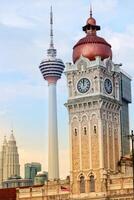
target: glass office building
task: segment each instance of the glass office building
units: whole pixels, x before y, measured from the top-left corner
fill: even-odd
[[[123,156],[130,153],[130,142],[128,138],[129,137],[127,137],[130,132],[129,127],[129,102],[130,104],[132,100],[131,99],[131,79],[128,75],[123,72],[121,72],[121,77],[120,92],[121,90],[120,94],[121,108],[121,138],[122,152],[122,156]]]
[[[26,163],[25,166],[25,179],[32,179],[34,182],[35,175],[36,177],[37,172],[41,171],[41,164],[39,163],[34,162],[30,163]]]

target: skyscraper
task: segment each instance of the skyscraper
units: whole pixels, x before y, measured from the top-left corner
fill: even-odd
[[[121,109],[121,114],[120,112],[121,121],[121,138],[122,152],[122,156],[123,156],[130,153],[130,142],[127,138],[127,137],[129,134],[129,102],[130,104],[132,100],[131,97],[131,79],[129,75],[124,72],[121,72],[120,85],[120,96],[121,106],[122,104]]]
[[[48,178],[53,180],[54,179],[59,179],[59,167],[58,148],[58,138],[57,119],[57,108],[56,89],[56,84],[58,79],[60,79],[63,72],[65,66],[64,65],[61,59],[56,58],[56,49],[54,48],[53,37],[53,17],[52,8],[51,6],[50,19],[50,46],[48,50],[47,51],[47,59],[45,59],[41,62],[39,67],[44,79],[48,82],[49,98],[49,129],[48,133],[49,137],[49,147],[48,154],[49,152],[48,159]]]
[[[36,177],[37,172],[40,172],[41,170],[41,164],[39,163],[33,162],[31,163],[26,163],[25,166],[25,179],[32,179],[34,182],[35,175]]]
[[[2,144],[2,149],[0,153],[0,184],[1,186],[2,182],[6,180],[12,176],[19,176],[20,174],[20,168],[19,159],[18,148],[17,148],[15,139],[13,133],[13,131],[12,130],[8,143],[6,137],[4,139],[3,146]]]

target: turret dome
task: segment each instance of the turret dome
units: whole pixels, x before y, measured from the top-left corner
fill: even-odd
[[[96,33],[99,29],[100,31],[100,26],[96,25],[96,21],[92,16],[92,12],[90,9],[90,16],[87,21],[86,25],[83,27],[83,31],[87,32],[86,33],[86,36],[81,39],[74,45],[73,50],[73,61],[74,63],[79,59],[81,55],[89,59],[90,60],[95,60],[96,55],[97,56],[100,56],[102,60],[109,57],[112,58],[112,53],[111,46],[110,44],[106,42],[106,40],[98,36],[97,35]]]

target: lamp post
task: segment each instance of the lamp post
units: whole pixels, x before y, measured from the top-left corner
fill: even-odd
[[[133,200],[134,198],[134,134],[133,130],[131,130],[131,134],[129,135],[128,136],[129,139],[131,139],[132,149],[132,160],[133,174]]]

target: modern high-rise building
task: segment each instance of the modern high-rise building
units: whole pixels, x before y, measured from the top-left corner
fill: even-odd
[[[127,136],[128,136],[130,131],[129,128],[129,105],[131,102],[132,101],[131,96],[131,77],[126,73],[122,71],[120,74],[120,93],[121,109],[120,117],[121,119],[121,136],[122,156],[123,156],[130,153],[130,142]]]
[[[2,149],[0,153],[0,184],[2,187],[2,182],[7,180],[12,176],[19,176],[20,174],[20,169],[19,158],[18,149],[16,145],[16,141],[13,134],[13,130],[10,136],[9,140],[8,142],[5,136],[3,144],[2,147]]]
[[[58,137],[57,118],[57,103],[56,90],[56,86],[58,79],[60,79],[63,72],[65,66],[64,65],[61,59],[56,58],[56,49],[54,48],[53,37],[53,16],[52,9],[51,7],[50,18],[50,46],[48,50],[47,51],[47,58],[45,59],[41,62],[39,67],[44,79],[48,82],[49,98],[49,115],[48,120],[49,118],[49,123],[48,128],[49,126],[48,135],[49,139],[48,162],[48,179],[50,180],[59,179],[59,169],[58,142]]]
[[[31,163],[26,163],[25,166],[25,179],[32,179],[34,182],[34,179],[37,174],[37,172],[40,172],[41,170],[41,164],[39,163],[33,162]]]

